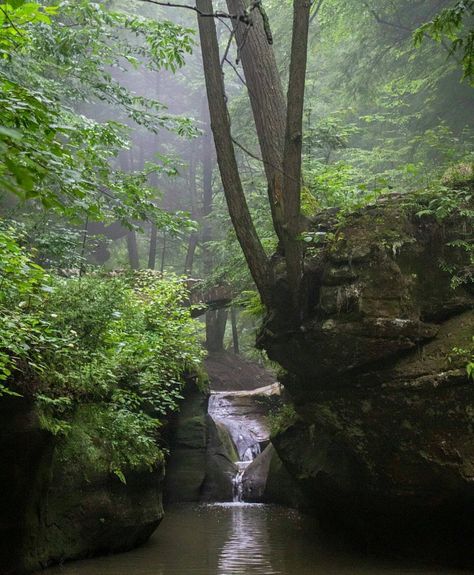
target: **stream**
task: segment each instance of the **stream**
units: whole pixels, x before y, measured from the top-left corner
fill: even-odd
[[[316,520],[293,509],[271,505],[243,503],[243,478],[248,466],[258,458],[269,439],[268,421],[258,398],[279,393],[279,386],[271,385],[250,391],[212,393],[209,403],[209,414],[216,423],[224,426],[235,447],[235,475],[233,479],[234,501],[225,503],[179,505],[168,508],[163,522],[148,542],[140,548],[124,554],[81,561],[43,571],[42,575],[392,575],[409,574],[430,575],[456,573],[460,572],[368,558],[329,544],[320,537]]]
[[[391,561],[379,561],[329,547],[318,539],[317,527],[312,519],[292,510],[274,506],[230,503],[226,504],[178,506],[168,510],[165,519],[147,544],[140,548],[124,554],[81,561],[43,571],[41,575],[396,575],[407,574],[416,575],[455,574],[460,572],[441,569],[419,567]]]

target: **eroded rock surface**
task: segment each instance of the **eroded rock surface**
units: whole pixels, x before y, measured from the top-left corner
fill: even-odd
[[[115,475],[96,473],[86,476],[79,462],[58,460],[57,439],[41,428],[34,403],[26,397],[1,399],[0,407],[0,451],[2,458],[0,469],[0,574],[6,575],[30,572],[61,561],[130,549],[146,540],[164,517],[161,501],[161,485],[163,469],[150,472],[127,474],[127,484],[122,483]]]
[[[205,396],[196,391],[192,393],[188,390],[180,412],[170,427],[170,448],[171,454],[167,467],[165,490],[166,500],[171,502],[196,501],[232,501],[236,494],[235,478],[242,472],[244,490],[242,494],[246,501],[289,501],[283,495],[271,500],[271,494],[279,489],[268,490],[267,486],[270,463],[278,459],[279,465],[274,462],[272,469],[278,477],[284,477],[277,453],[266,449],[270,441],[269,413],[280,401],[281,387],[270,374],[258,366],[235,356],[220,354],[216,357],[213,353],[208,360],[208,365],[214,366],[210,373],[210,396]],[[254,388],[263,381],[271,381],[270,385]],[[228,386],[226,391],[222,390],[224,383]],[[246,465],[250,465],[249,470],[244,472]],[[275,476],[275,485],[279,482]]]
[[[417,553],[425,546],[434,555],[474,561],[474,409],[474,382],[469,380],[465,369],[474,331],[472,283],[451,288],[451,271],[464,273],[470,262],[466,250],[451,243],[471,239],[472,223],[461,217],[451,217],[440,223],[430,217],[421,219],[401,207],[400,197],[394,195],[356,213],[337,226],[332,214],[324,214],[315,224],[315,229],[325,240],[306,254],[304,289],[300,321],[288,324],[286,284],[281,279],[275,305],[262,331],[259,342],[287,372],[284,382],[294,401],[298,416],[274,440],[277,452],[328,525],[344,526],[366,545],[410,549]]]

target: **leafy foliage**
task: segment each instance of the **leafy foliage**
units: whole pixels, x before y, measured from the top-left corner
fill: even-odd
[[[458,0],[453,7],[446,8],[436,15],[434,19],[424,24],[415,31],[414,38],[415,44],[419,46],[426,35],[441,44],[446,38],[451,43],[450,48],[450,54],[455,56],[460,51],[463,70],[463,77],[474,83],[474,30],[472,26],[474,13],[474,0]]]
[[[177,409],[185,373],[192,373],[198,368],[203,354],[200,346],[198,325],[191,320],[189,311],[181,305],[187,294],[181,280],[173,277],[162,279],[153,274],[118,277],[87,276],[71,278],[49,276],[27,256],[8,232],[1,232],[0,239],[3,254],[0,269],[2,285],[0,304],[0,375],[4,383],[0,391],[6,393],[27,393],[36,396],[43,426],[52,432],[64,436],[65,454],[70,449],[90,467],[106,468],[120,476],[128,469],[150,467],[159,461],[163,454],[157,445],[157,432],[164,416]]]
[[[74,221],[88,217],[96,219],[110,217],[124,221],[149,220],[160,226],[176,226],[174,217],[156,207],[157,192],[148,182],[150,173],[167,169],[157,164],[148,166],[144,172],[128,174],[114,169],[114,162],[120,150],[128,149],[128,129],[123,122],[109,121],[100,122],[77,112],[78,103],[103,102],[117,107],[131,120],[154,131],[164,128],[189,136],[195,133],[191,120],[168,115],[159,102],[134,94],[121,85],[110,73],[110,67],[137,66],[143,62],[152,69],[175,70],[184,63],[184,54],[192,50],[189,32],[169,22],[160,22],[107,11],[98,4],[83,0],[79,2],[64,1],[53,7],[21,2],[0,5],[2,15],[0,43],[4,57],[0,61],[0,188],[18,196],[23,200],[36,200],[46,209],[55,210]],[[179,226],[184,226],[184,219],[178,218]]]
[[[27,357],[30,366],[42,371],[42,366],[37,363],[37,347],[44,341],[49,340],[50,334],[49,323],[39,316],[31,311],[41,298],[44,293],[50,290],[49,278],[42,269],[31,260],[19,246],[13,234],[12,229],[0,232],[0,252],[2,256],[0,260],[0,398],[3,393],[13,394],[16,393],[2,383],[9,379],[14,369],[18,368],[23,358]]]

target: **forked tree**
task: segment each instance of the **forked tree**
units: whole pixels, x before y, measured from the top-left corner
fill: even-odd
[[[272,307],[274,281],[274,272],[270,259],[265,252],[251,216],[239,171],[231,128],[215,21],[216,17],[225,18],[232,22],[233,32],[243,67],[267,181],[269,204],[273,225],[286,261],[286,272],[293,310],[297,311],[302,273],[302,245],[299,238],[302,226],[300,199],[301,193],[302,131],[308,36],[311,8],[314,2],[307,0],[293,0],[293,26],[288,89],[285,97],[273,50],[270,26],[261,0],[226,0],[228,13],[216,10],[212,0],[197,0],[194,6],[156,0],[143,1],[163,6],[189,8],[197,13],[201,46],[211,125],[224,192],[231,220],[251,273],[263,302],[268,308]],[[323,1],[319,0],[317,10]]]
[[[271,43],[272,39],[268,21],[260,2],[248,2],[244,0],[227,0],[227,5],[234,28],[234,32],[243,66],[267,180],[269,201],[273,224],[286,260],[287,277],[294,307],[298,305],[302,268],[300,195],[301,191],[302,130],[308,35],[311,4],[310,0],[293,0],[293,27],[288,90],[286,102]],[[215,22],[209,15],[214,13],[213,0],[196,0],[201,46],[212,129],[224,191],[231,219],[251,273],[265,305],[272,306],[273,269],[260,241],[247,204],[235,154],[235,146],[232,136]]]

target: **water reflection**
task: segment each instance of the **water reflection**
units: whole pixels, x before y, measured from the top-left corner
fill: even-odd
[[[232,503],[228,504],[178,507],[169,511],[164,521],[148,544],[141,548],[125,554],[72,563],[45,571],[42,575],[308,575],[454,575],[460,572],[443,569],[416,567],[388,561],[382,562],[329,549],[318,541],[316,526],[311,519],[287,509],[270,506]]]
[[[218,565],[218,574],[224,574],[231,573],[236,575],[245,574],[273,575],[277,573],[272,566],[272,560],[268,538],[266,515],[259,510],[255,512],[255,507],[248,507],[244,505],[232,507],[231,522],[231,528],[225,544],[219,554]]]

